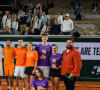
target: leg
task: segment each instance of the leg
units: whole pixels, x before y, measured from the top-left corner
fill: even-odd
[[[56,90],[55,89],[54,77],[51,77],[52,86],[52,90]]]
[[[23,84],[23,90],[25,89],[25,78],[22,78]]]
[[[31,83],[34,77],[32,74],[30,77],[30,86],[31,84]]]
[[[48,66],[44,66],[43,69],[43,73],[44,75],[48,80],[50,68]]]
[[[81,21],[81,15],[79,13],[79,21]]]
[[[23,27],[24,26],[20,25],[20,34],[22,34]]]
[[[25,90],[25,77],[26,77],[24,73],[25,69],[25,66],[21,66],[20,69],[20,75],[22,79],[23,83],[23,90]]]
[[[6,76],[7,87],[8,86],[9,88],[9,76]]]
[[[15,66],[15,69],[14,76],[16,76],[16,90],[18,90],[19,83],[20,75],[20,68],[19,70],[20,67],[19,66]]]
[[[75,80],[69,80],[69,79],[64,77],[64,83],[66,87],[66,90],[74,90],[74,86],[76,78],[73,79]]]
[[[13,76],[10,76],[10,84],[12,90],[13,88]]]
[[[60,77],[54,77],[54,82],[56,89],[56,90],[60,90],[59,89]]]
[[[9,67],[9,72],[10,80],[10,84],[11,90],[13,90],[13,79],[14,69],[14,65],[13,65]]]
[[[27,90],[30,90],[30,75],[26,75],[27,85]]]
[[[18,75],[16,78],[16,85],[17,89],[19,85],[19,81],[20,77]]]

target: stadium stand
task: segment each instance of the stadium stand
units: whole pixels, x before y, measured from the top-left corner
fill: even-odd
[[[66,13],[67,13],[71,16],[70,17],[73,21],[75,28],[78,24],[78,26],[80,29],[79,25],[86,25],[87,23],[88,27],[85,28],[91,28],[91,27],[90,26],[91,25],[95,25],[92,28],[96,28],[94,27],[97,26],[98,26],[98,31],[97,29],[95,33],[94,30],[91,29],[91,33],[89,30],[85,29],[84,30],[83,32],[86,32],[82,35],[92,35],[94,34],[99,35],[100,27],[100,17],[99,19],[100,15],[100,9],[99,11],[100,5],[100,1],[98,0],[93,0],[95,1],[89,0],[48,0],[50,1],[42,0],[17,0],[17,2],[13,3],[15,2],[11,0],[9,1],[11,2],[7,2],[10,0],[2,0],[0,2],[0,11],[2,11],[2,13],[0,13],[0,20],[1,18],[0,24],[0,28],[2,29],[0,31],[1,35],[3,31],[2,20],[3,19],[1,19],[3,15],[4,15],[4,11],[10,10],[10,14],[12,14],[12,17],[11,22],[13,19],[13,17],[17,17],[18,18],[19,26],[18,31],[17,29],[16,34],[21,34],[20,31],[20,16],[22,16],[22,12],[24,11],[26,12],[26,16],[28,17],[28,20],[32,18],[33,8],[34,6],[34,12],[35,12],[37,16],[38,14],[36,8],[40,3],[42,3],[44,10],[48,10],[48,14],[49,16],[54,15],[55,19],[56,18],[58,17],[58,13],[61,12],[62,12],[63,16],[63,18]],[[82,20],[80,21],[76,21],[75,18],[75,10],[80,6],[78,5],[82,5]],[[14,12],[13,6],[16,5],[16,8],[19,9],[15,12],[19,12],[17,14],[15,13]],[[96,9],[94,10],[93,11],[94,5],[96,2]],[[29,18],[29,13],[28,15],[27,11],[30,11],[30,16]],[[41,18],[42,15],[43,14],[39,14]],[[77,29],[80,33],[81,31],[77,28]],[[82,31],[84,27],[81,27]],[[29,25],[30,28],[33,26]],[[48,9],[45,7],[49,7]],[[74,29],[74,33],[75,31],[76,29]],[[43,25],[41,28],[42,29]],[[3,6],[3,10],[2,8]]]

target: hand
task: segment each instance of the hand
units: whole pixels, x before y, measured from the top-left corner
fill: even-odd
[[[43,55],[38,58],[40,59],[46,59],[46,56]]]
[[[70,77],[74,77],[71,73],[70,76]]]
[[[46,30],[47,34],[49,31],[50,30]]]
[[[35,68],[32,72],[32,74],[35,74]]]
[[[41,88],[43,89],[39,89],[42,90],[46,90],[46,88]]]
[[[60,69],[56,67],[55,69],[57,70]]]
[[[54,68],[54,69],[58,70],[60,68],[57,68],[56,64]]]

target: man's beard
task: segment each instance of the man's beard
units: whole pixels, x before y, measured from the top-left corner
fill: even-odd
[[[7,45],[7,47],[10,47],[10,45]]]
[[[73,46],[67,47],[67,44],[66,47],[68,49],[72,49]]]

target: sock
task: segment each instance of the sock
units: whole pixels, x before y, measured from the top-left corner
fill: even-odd
[[[10,86],[8,86],[8,89],[10,89]]]
[[[0,90],[1,90],[1,84],[0,86]]]
[[[25,88],[22,89],[25,90]]]
[[[13,87],[11,87],[11,90],[13,90]]]
[[[16,87],[16,90],[18,90],[18,87]]]

